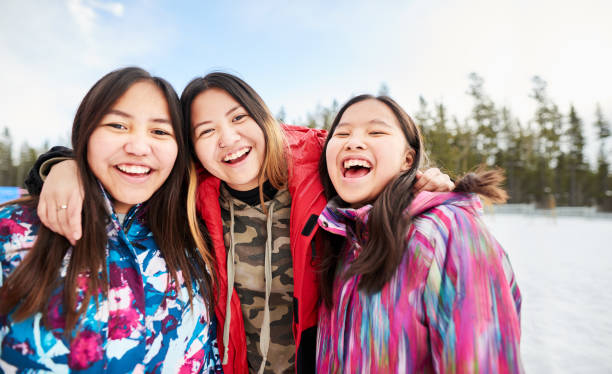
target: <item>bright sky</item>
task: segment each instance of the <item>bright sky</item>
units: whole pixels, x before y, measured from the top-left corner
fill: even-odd
[[[9,126],[17,145],[26,140],[34,146],[48,140],[52,143],[68,139],[73,117],[79,102],[95,81],[108,72],[119,67],[137,65],[168,79],[179,93],[191,79],[219,69],[238,74],[256,89],[276,114],[284,106],[288,120],[300,124],[319,104],[328,106],[335,97],[341,103],[357,93],[376,93],[384,81],[392,94],[411,114],[417,110],[418,96],[422,95],[430,102],[441,101],[450,107],[450,112],[463,119],[472,105],[466,94],[469,72],[476,72],[485,78],[485,87],[496,103],[508,105],[524,123],[532,117],[533,104],[529,96],[532,76],[539,75],[549,83],[548,92],[565,114],[572,102],[586,123],[585,134],[591,139],[595,105],[599,101],[607,118],[612,120],[612,27],[610,21],[612,2],[605,0],[568,1],[564,0],[507,0],[319,1],[185,1],[139,0],[123,1],[77,0],[37,1],[3,0],[0,6],[0,127]]]

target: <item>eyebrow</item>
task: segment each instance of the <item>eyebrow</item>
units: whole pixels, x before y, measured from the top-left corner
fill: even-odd
[[[129,119],[133,119],[133,116],[120,110],[116,109],[111,109],[105,114],[107,115],[112,114],[120,116]],[[171,124],[170,120],[166,118],[153,118],[149,120],[152,122],[158,123]]]
[[[389,127],[393,127],[385,121],[380,119],[374,119],[370,121],[369,122],[369,123],[374,124],[378,124],[383,125]]]
[[[369,121],[366,123],[371,124],[377,124],[382,125],[388,127],[393,127],[385,121],[380,119],[373,119]],[[338,128],[342,126],[346,126],[352,124],[349,122],[342,122],[338,124],[337,127]]]
[[[242,107],[243,106],[239,104],[229,109],[225,114],[225,116],[227,116],[238,109]],[[210,120],[205,120],[194,125],[193,128],[194,129],[198,128],[198,127],[203,125],[212,123],[212,121]]]

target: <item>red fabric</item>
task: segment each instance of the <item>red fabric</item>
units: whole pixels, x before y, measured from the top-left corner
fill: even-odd
[[[316,271],[313,267],[311,259],[312,254],[311,243],[318,228],[316,224],[309,236],[302,235],[302,231],[309,217],[314,214],[318,216],[326,206],[326,202],[318,175],[318,162],[326,135],[326,131],[297,126],[283,125],[289,151],[289,175],[288,188],[292,198],[290,218],[290,239],[293,263],[294,285],[294,297],[298,299],[298,325],[294,320],[293,331],[296,342],[296,358],[302,331],[316,325],[319,294]],[[222,361],[224,357],[223,337],[226,308],[227,292],[226,249],[224,245],[222,220],[219,199],[220,180],[202,169],[200,173],[197,200],[198,210],[206,224],[213,246],[212,251],[217,262],[217,274],[218,294],[215,305],[215,312],[218,319],[217,339]],[[231,301],[231,317],[228,362],[223,368],[225,373],[249,373],[246,355],[246,341],[240,301],[234,289]]]

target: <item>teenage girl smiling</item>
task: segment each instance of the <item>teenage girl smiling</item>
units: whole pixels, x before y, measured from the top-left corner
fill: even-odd
[[[323,249],[320,254],[323,267],[322,288],[323,304],[320,308],[317,349],[317,373],[516,373],[522,371],[519,346],[520,335],[519,316],[521,298],[507,255],[481,221],[481,203],[476,193],[496,202],[505,201],[507,195],[498,186],[503,177],[496,171],[471,173],[459,180],[453,192],[440,193],[424,192],[416,195],[414,187],[416,173],[424,154],[419,129],[401,107],[390,98],[362,95],[352,99],[341,108],[331,127],[320,161],[320,174],[329,202],[318,220],[325,233]]]
[[[48,372],[114,373],[199,373],[222,372],[216,344],[216,330],[211,305],[211,278],[206,270],[211,267],[210,255],[198,253],[184,209],[180,209],[185,203],[190,165],[187,149],[188,128],[184,127],[178,97],[169,83],[138,68],[124,68],[107,74],[90,89],[78,108],[72,129],[72,142],[77,163],[78,181],[85,191],[83,223],[84,236],[72,246],[66,239],[43,226],[36,213],[37,200],[31,196],[0,207],[0,373]]]

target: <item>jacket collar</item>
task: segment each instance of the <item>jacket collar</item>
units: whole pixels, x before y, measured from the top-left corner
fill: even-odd
[[[114,209],[111,196],[110,195],[98,180],[98,184],[103,196],[105,209],[108,216],[109,220],[107,227],[107,233],[115,232],[115,233],[123,230],[123,227],[129,227],[132,221],[140,217],[142,212],[144,212],[144,203],[140,203],[133,206],[130,208],[131,209],[127,212],[122,224],[119,219],[117,214]]]
[[[359,208],[342,207],[343,202],[338,195],[330,200],[318,219],[319,226],[325,230],[334,234],[343,236],[347,236],[347,226],[354,227],[356,223],[360,223],[362,227],[366,227],[370,210],[372,209],[372,205],[368,204]]]
[[[341,200],[339,195],[330,200],[318,219],[318,223],[323,229],[336,235],[347,236],[347,232],[356,224],[360,224],[364,231],[368,221],[369,214],[372,208],[371,204],[355,209],[341,206],[346,204]],[[418,194],[412,202],[405,213],[413,217],[426,212],[429,210],[441,205],[452,205],[464,208],[470,210],[477,215],[482,215],[482,204],[478,195],[474,194],[447,192],[442,193],[438,192],[429,192],[425,191]]]

